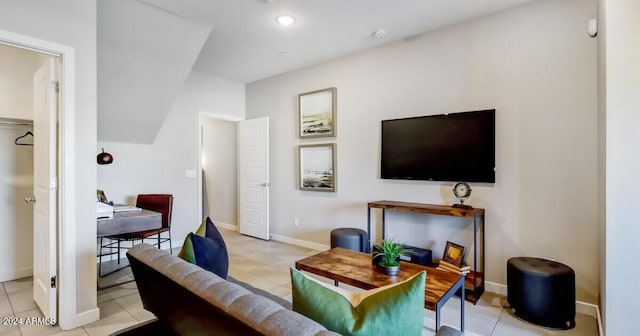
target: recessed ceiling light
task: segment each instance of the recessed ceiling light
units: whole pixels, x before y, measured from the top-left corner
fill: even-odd
[[[295,21],[296,20],[292,17],[287,15],[281,15],[283,16],[278,16],[276,19],[277,22],[284,26],[288,26],[294,23]]]

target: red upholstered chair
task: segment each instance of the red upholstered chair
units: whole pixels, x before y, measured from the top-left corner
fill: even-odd
[[[101,272],[102,257],[111,254],[120,254],[117,252],[110,252],[105,254],[101,253],[103,248],[119,251],[122,249],[127,249],[130,247],[122,247],[120,243],[123,241],[131,241],[133,245],[136,240],[140,240],[144,243],[144,239],[148,239],[153,238],[158,240],[152,244],[161,249],[161,244],[168,241],[170,248],[170,253],[172,253],[171,235],[170,231],[172,214],[173,196],[170,194],[138,194],[136,202],[136,207],[161,213],[162,215],[162,225],[160,229],[156,230],[149,230],[111,236],[105,237],[112,241],[107,244],[102,244],[102,237],[100,243],[100,257],[99,276],[106,276],[118,270],[103,274]],[[167,232],[167,236],[161,237],[163,232]],[[119,257],[117,263],[120,263]]]
[[[170,230],[171,224],[173,197],[171,194],[140,194],[137,196],[136,207],[148,210],[159,212],[162,214],[162,227],[158,230],[151,230],[143,231],[122,235],[125,240],[132,240],[141,239],[144,243],[144,239],[153,237],[157,235],[157,243],[153,243],[160,249],[161,247],[161,243],[169,241],[170,253],[172,253],[171,235]],[[167,236],[162,237],[162,232],[167,232]]]

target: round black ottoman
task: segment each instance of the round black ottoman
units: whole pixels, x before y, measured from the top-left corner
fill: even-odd
[[[552,328],[570,329],[575,326],[575,273],[570,267],[561,263],[546,259],[526,257],[518,257],[507,260],[507,278],[508,294],[507,299],[511,307],[515,311],[515,315],[529,322],[539,325]]]
[[[357,251],[363,252],[367,252],[368,238],[366,231],[360,229],[354,228],[339,228],[331,231],[331,248],[337,247],[341,247]]]

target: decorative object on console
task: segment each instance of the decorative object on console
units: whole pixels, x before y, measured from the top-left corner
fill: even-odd
[[[432,251],[429,249],[425,249],[417,247],[405,245],[405,247],[411,249],[413,253],[407,256],[401,256],[400,258],[401,260],[425,266],[437,266],[432,261]]]
[[[298,98],[299,102],[299,114],[300,138],[325,137],[332,137],[336,136],[336,99],[337,89],[333,87],[325,89],[299,94]]]
[[[291,267],[292,297],[292,310],[297,312],[321,324],[330,330],[343,335],[422,335],[422,330],[424,315],[426,271],[422,271],[404,281],[394,284],[360,292],[354,292],[318,281]]]
[[[213,272],[225,280],[228,274],[229,262],[228,252],[223,238],[209,217],[207,217],[202,223],[195,233],[189,233],[186,237],[178,256],[184,260],[197,265],[208,271]]]
[[[394,242],[393,238],[386,238],[378,245],[374,245],[372,259],[375,264],[378,271],[388,275],[397,275],[400,265],[399,261],[401,257],[410,255],[414,252],[403,244]]]
[[[453,272],[459,274],[465,275],[469,273],[471,269],[470,265],[464,264],[461,266],[457,266],[446,261],[442,260],[441,260],[437,268],[443,270]]]
[[[465,251],[465,247],[451,242],[447,241],[444,251],[443,255],[442,260],[455,266],[460,268],[463,266],[464,262]]]
[[[335,192],[336,188],[335,149],[337,145],[330,143],[326,144],[299,145],[299,187],[303,190],[318,191]]]
[[[104,148],[102,148],[102,152],[97,155],[97,163],[100,165],[110,164],[113,163],[113,157],[111,154],[104,151]]]
[[[454,195],[460,202],[460,204],[454,204],[453,207],[456,207],[468,209],[472,209],[472,207],[468,205],[464,205],[464,201],[468,198],[469,198],[472,190],[469,184],[464,182],[460,182],[456,184],[455,185],[453,189]]]

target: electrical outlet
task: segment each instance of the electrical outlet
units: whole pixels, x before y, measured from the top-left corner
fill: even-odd
[[[299,227],[299,218],[295,217],[297,218],[294,218],[294,225],[295,227]]]

